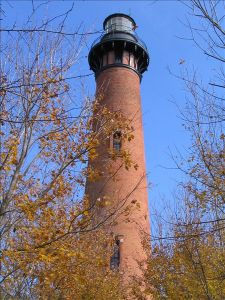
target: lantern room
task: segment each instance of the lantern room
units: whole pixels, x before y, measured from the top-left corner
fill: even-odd
[[[146,45],[144,43],[137,35],[135,32],[136,27],[137,27],[135,22],[130,16],[120,13],[110,15],[106,18],[103,24],[104,34],[97,39],[93,44],[90,51],[88,59],[89,61],[90,69],[93,70],[96,76],[102,71],[107,68],[114,67],[126,67],[134,70],[138,74],[141,80],[142,75],[147,69],[149,62],[149,56]]]

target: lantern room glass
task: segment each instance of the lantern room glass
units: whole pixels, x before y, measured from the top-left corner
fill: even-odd
[[[134,25],[132,21],[129,19],[125,17],[120,16],[116,16],[111,18],[106,22],[105,30],[106,28],[106,33],[109,33],[115,31],[120,31],[132,33],[134,29]]]

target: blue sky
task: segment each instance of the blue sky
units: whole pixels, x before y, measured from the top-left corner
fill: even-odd
[[[177,183],[182,179],[182,173],[166,168],[175,167],[169,153],[177,148],[184,153],[189,145],[189,138],[183,127],[174,101],[182,108],[185,104],[185,94],[183,83],[169,73],[168,68],[174,73],[179,75],[185,68],[196,68],[200,74],[207,74],[209,67],[207,60],[191,41],[184,40],[177,37],[189,37],[189,31],[183,24],[187,16],[187,8],[178,1],[166,1],[74,1],[74,8],[68,18],[68,31],[76,28],[81,24],[83,30],[91,31],[102,30],[102,23],[109,14],[119,12],[131,15],[138,25],[137,33],[146,42],[150,55],[150,65],[148,71],[144,74],[141,86],[146,158],[148,177],[152,185],[149,194],[150,207],[162,205],[161,199],[164,198],[166,202],[172,200],[172,193],[176,188]],[[3,1],[3,7],[5,14],[3,20],[4,24],[22,23],[32,9],[32,1]],[[63,13],[71,7],[73,1],[50,1],[48,12],[41,8],[39,9],[38,18],[42,18],[47,14],[52,16]],[[82,50],[83,57],[78,68],[81,74],[90,73],[86,58],[92,42],[99,36],[95,35],[87,39],[87,44]],[[95,90],[94,77],[90,77],[85,84],[90,95],[94,95]],[[35,6],[39,5],[41,1],[34,1]],[[181,66],[179,63],[181,59],[185,61]]]

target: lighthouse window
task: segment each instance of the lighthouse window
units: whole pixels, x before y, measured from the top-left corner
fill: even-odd
[[[122,51],[119,49],[118,49],[115,54],[115,63],[121,63],[122,61]]]
[[[121,63],[121,56],[119,55],[117,55],[115,61],[117,63]]]
[[[121,150],[122,144],[122,135],[120,131],[116,131],[113,136],[113,149],[117,152],[119,152]]]
[[[110,260],[110,266],[111,270],[117,270],[119,269],[120,261],[120,241],[118,240],[117,239],[113,248],[113,253]]]

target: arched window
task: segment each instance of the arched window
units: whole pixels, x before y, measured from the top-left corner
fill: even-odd
[[[121,150],[122,144],[122,136],[121,131],[116,131],[113,135],[113,149],[117,152],[119,152]]]
[[[118,238],[115,242],[113,249],[113,253],[110,260],[110,266],[111,270],[117,270],[115,271],[119,270],[120,260],[120,241]]]

